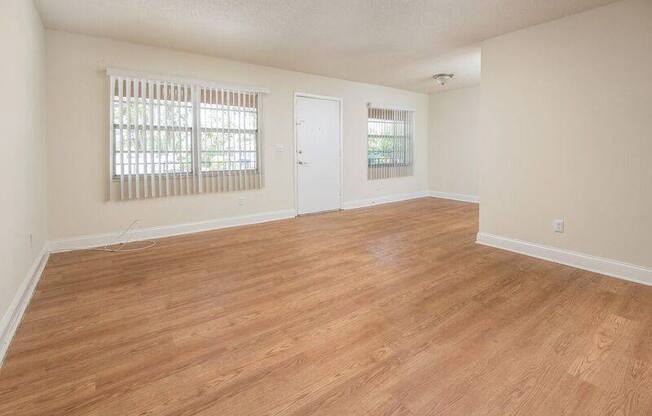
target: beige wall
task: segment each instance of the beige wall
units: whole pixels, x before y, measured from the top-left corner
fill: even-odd
[[[48,179],[49,227],[51,240],[121,230],[135,219],[141,219],[140,227],[169,225],[289,209],[294,208],[293,123],[293,95],[295,91],[343,98],[344,183],[343,194],[344,202],[395,194],[427,190],[428,137],[427,132],[428,96],[389,88],[322,77],[128,43],[47,30]],[[271,92],[265,99],[264,121],[266,186],[262,191],[175,197],[143,201],[105,202],[108,157],[107,91],[105,71],[107,66],[149,72],[171,74],[230,83],[256,85],[270,88]],[[372,182],[366,180],[366,102],[408,107],[416,110],[415,176]],[[275,152],[275,144],[284,144],[285,152]],[[244,206],[238,206],[238,196],[245,196]]]
[[[639,0],[621,2],[486,41],[482,49],[481,121],[480,228],[482,232],[538,243],[649,267],[652,259],[652,1]],[[558,217],[565,217],[566,233],[557,235],[552,229],[552,220]]]
[[[3,98],[0,102],[0,125],[2,129],[2,150],[0,154],[0,174],[4,179],[4,188],[1,193],[0,216],[2,235],[0,242],[0,318],[6,313],[19,288],[26,280],[28,271],[43,247],[46,237],[44,144],[41,105],[43,98],[44,30],[31,1],[10,0],[3,1],[0,13],[0,55],[2,59],[0,66],[0,88]]]
[[[429,187],[431,191],[477,196],[479,192],[478,187],[479,129],[480,99],[480,86],[448,91],[431,95],[429,105]]]

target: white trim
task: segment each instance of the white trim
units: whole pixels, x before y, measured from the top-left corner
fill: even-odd
[[[48,245],[46,243],[36,258],[28,271],[26,276],[16,293],[12,302],[0,322],[0,367],[1,367],[12,340],[32,297],[33,293],[42,274],[49,257]]]
[[[340,153],[339,157],[340,171],[340,184],[339,201],[340,209],[344,209],[343,202],[344,175],[343,150],[343,100],[342,98],[319,95],[300,92],[294,92],[293,109],[293,125],[294,147],[293,151],[294,155],[293,161],[294,165],[294,207],[295,215],[299,216],[298,195],[298,159],[297,150],[298,146],[297,135],[297,115],[296,111],[297,105],[297,98],[301,97],[325,100],[331,101],[335,101],[339,103],[339,121],[340,129],[339,133],[340,145]]]
[[[557,263],[562,264],[621,279],[646,285],[652,285],[652,269],[618,261],[562,249],[509,238],[481,232],[477,234],[476,243],[506,250]]]
[[[439,198],[460,201],[474,203],[480,203],[480,197],[476,195],[463,194],[453,193],[434,191],[430,191],[430,196],[435,198]]]
[[[137,229],[132,230],[128,235],[129,241],[138,241],[206,231],[278,220],[292,218],[296,216],[294,210],[281,210],[272,212],[197,222],[174,225],[156,227]],[[116,239],[120,234],[119,232],[111,233],[82,236],[68,239],[49,241],[50,252],[58,252],[99,247],[109,244],[116,243]]]
[[[397,202],[419,198],[428,197],[430,192],[426,191],[419,191],[417,192],[408,193],[400,194],[396,194],[384,196],[380,196],[373,198],[363,199],[344,202],[343,209],[353,209],[388,203]]]
[[[112,76],[126,78],[146,79],[150,81],[160,81],[173,82],[211,88],[230,90],[234,90],[246,92],[271,93],[269,88],[247,85],[231,84],[199,79],[184,77],[173,75],[150,73],[107,67],[106,71],[108,76]]]

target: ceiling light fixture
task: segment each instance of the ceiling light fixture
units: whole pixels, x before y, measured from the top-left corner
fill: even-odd
[[[441,73],[433,75],[433,79],[440,85],[445,86],[447,82],[451,80],[454,76],[454,74],[450,73]]]

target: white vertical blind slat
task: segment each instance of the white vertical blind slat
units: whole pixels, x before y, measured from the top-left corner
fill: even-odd
[[[383,179],[388,178],[389,176],[389,171],[390,155],[388,151],[386,151],[383,166]],[[385,129],[385,137],[389,140],[385,140],[390,143],[392,142],[391,131],[391,124],[387,122],[384,123]],[[385,120],[389,119],[390,117],[391,110],[385,108],[384,112],[384,116]]]
[[[171,120],[170,113],[170,84],[166,82],[162,84],[163,89],[162,92],[164,102],[165,126],[165,133],[163,142],[164,144],[164,151],[165,161],[164,165],[165,173],[165,182],[166,196],[169,196],[171,194],[169,177],[170,135],[170,127],[169,125]]]
[[[110,162],[111,165],[109,169],[110,171],[108,181],[107,196],[107,200],[111,200],[112,194],[114,169],[113,165],[115,164],[114,155],[114,150],[116,134],[115,129],[115,122],[114,122],[116,115],[114,99],[117,86],[117,80],[110,77],[108,81],[109,113],[109,154],[111,155]]]
[[[226,192],[233,191],[232,181],[232,177],[231,173],[232,169],[232,157],[233,135],[231,129],[231,112],[232,114],[231,102],[232,96],[229,91],[224,91],[226,99],[226,126],[228,133],[226,134],[227,140],[227,152],[226,150],[227,161]]]
[[[253,145],[249,136],[249,133],[246,134],[245,141],[245,149],[246,185],[246,189],[255,189],[254,178],[252,174],[251,157],[253,149]],[[246,102],[247,108],[253,107],[253,101],[252,96],[249,92],[246,97]],[[254,126],[247,124],[252,122],[247,112],[244,123],[245,129],[249,129],[247,131]]]
[[[400,134],[401,136],[401,122],[403,111],[399,110],[394,110],[394,118],[399,122],[394,124],[395,136],[393,151],[394,165],[393,174],[394,178],[400,176],[400,149],[402,140]]]
[[[247,146],[248,139],[247,128],[247,123],[249,100],[248,94],[242,93],[242,106],[241,110],[242,114],[242,122],[241,120],[242,132],[241,136],[242,138],[242,150],[241,159],[242,157],[241,167],[243,174],[243,189],[247,190],[251,189],[249,186],[249,168]]]
[[[134,80],[135,86],[134,105],[135,119],[134,132],[135,172],[135,197],[140,199],[140,176],[139,172],[140,170],[140,150],[139,137],[142,129],[141,128],[142,124],[140,118],[140,96],[141,80]]]
[[[156,118],[157,126],[157,140],[156,140],[158,152],[159,152],[157,159],[157,177],[158,195],[159,197],[163,195],[162,180],[162,154],[160,153],[162,149],[162,142],[161,137],[162,133],[161,122],[161,108],[162,104],[161,95],[161,86],[159,82],[155,80],[154,85],[155,87],[156,107],[157,120]]]
[[[412,175],[413,173],[413,131],[414,113],[410,113],[408,116],[408,120],[406,125],[408,133],[407,137],[410,139],[406,143],[407,149],[406,154],[406,158],[408,162],[407,168],[408,170],[408,174]]]
[[[148,113],[147,91],[149,83],[148,81],[145,81],[144,85],[141,86],[141,101],[143,105],[143,128],[141,129],[142,133],[141,137],[143,141],[143,186],[144,198],[149,198],[148,179],[148,138],[149,128],[148,117],[149,111]]]
[[[211,132],[215,132],[214,137],[211,133],[212,138],[211,143],[219,143],[217,129],[218,127],[217,118],[219,114],[218,107],[218,90],[211,88],[210,90],[210,101],[211,105],[208,107],[210,110],[210,125],[209,127]],[[218,185],[219,187],[219,159],[217,154],[211,154],[209,158],[208,170],[207,174],[211,177],[211,192],[219,192]],[[213,113],[213,104],[215,107],[215,113]]]
[[[237,120],[238,126],[238,157],[239,161],[238,168],[239,190],[245,189],[245,178],[246,172],[243,166],[244,155],[243,151],[244,145],[244,129],[242,124],[244,120],[245,115],[244,110],[244,96],[242,92],[238,92],[238,116]]]
[[[224,102],[223,92],[219,89],[215,89],[214,91],[215,107],[217,112],[214,119],[214,127],[216,132],[217,142],[220,143],[220,125],[219,120],[220,114],[223,120],[224,120],[225,115],[223,111],[219,111],[220,103]],[[216,166],[215,171],[213,175],[216,184],[217,192],[224,192],[224,169],[226,165],[224,159],[224,152],[222,152],[219,157]],[[224,142],[222,139],[222,150],[224,150]]]
[[[219,163],[217,157],[212,155],[209,159],[209,171],[214,166],[216,173],[209,172],[206,174],[210,175],[211,181],[211,191],[214,192],[218,191],[217,187],[219,184],[219,178],[217,178]],[[218,124],[216,119],[218,114],[217,109],[218,98],[217,95],[217,90],[210,89],[210,100],[211,106],[207,107],[211,109],[214,103],[216,111],[214,116],[212,112],[209,118],[211,131],[217,132],[217,128]],[[216,133],[214,140],[216,143],[218,142]]]
[[[226,93],[223,89],[220,89],[215,92],[219,95],[218,100],[216,105],[222,107],[222,111],[220,113],[222,117],[222,121],[220,125],[219,118],[216,122],[218,136],[222,136],[222,146],[220,170],[218,170],[218,180],[219,192],[227,192],[228,190],[227,183],[229,162],[228,161],[228,143],[229,139],[224,127],[228,120],[227,108],[226,103],[227,98]]]
[[[402,176],[402,170],[403,166],[400,162],[402,158],[402,142],[403,140],[397,137],[396,142],[394,149],[396,165],[395,172],[395,176]],[[404,110],[396,110],[396,117],[399,122],[396,127],[397,136],[404,136],[405,131],[402,129],[404,125],[403,118],[404,114]]]
[[[255,155],[256,163],[255,162],[256,174],[257,179],[256,186],[257,188],[261,188],[263,185],[263,178],[262,173],[264,156],[263,153],[263,149],[261,144],[262,140],[262,122],[263,124],[261,113],[262,115],[262,94],[257,93],[255,94],[256,116],[255,120],[256,134],[256,151]]]
[[[176,87],[176,95],[177,100],[175,109],[177,125],[175,131],[176,134],[175,141],[176,146],[174,150],[178,152],[176,159],[175,167],[177,167],[177,174],[176,181],[178,184],[179,195],[183,195],[185,186],[184,175],[185,168],[184,135],[185,132],[183,118],[182,119],[183,111],[183,106],[181,85],[177,84]]]
[[[397,123],[391,123],[392,135],[392,147],[391,151],[392,157],[392,162],[390,166],[389,172],[389,176],[393,178],[397,176],[396,173],[396,148],[398,145],[399,140],[398,135],[398,131],[396,127]],[[391,110],[391,114],[392,120],[398,120],[398,112],[395,110]]]
[[[174,179],[173,174],[174,162],[172,157],[173,153],[173,134],[174,136],[173,123],[173,87],[172,83],[168,82],[164,84],[166,99],[165,105],[166,131],[165,140],[166,150],[165,154],[166,184],[168,187],[168,195],[174,195]]]
[[[382,176],[380,176],[384,179],[388,177],[387,167],[388,163],[388,156],[386,152],[386,150],[385,149],[383,153]],[[383,123],[384,129],[384,134],[385,138],[389,138],[389,134],[390,134],[389,130],[390,126],[389,123],[385,122]],[[387,121],[389,110],[385,109],[383,111],[383,119]]]
[[[392,122],[387,123],[390,147],[388,156],[387,177],[393,177],[393,153],[394,147],[396,143],[395,130],[395,124],[396,123]],[[394,109],[387,109],[387,118],[393,121],[394,119]]]
[[[179,189],[181,185],[178,179],[178,171],[177,167],[178,163],[177,150],[179,136],[178,131],[180,124],[179,120],[178,99],[178,89],[177,84],[172,83],[172,97],[172,169],[173,193],[175,195],[180,194],[181,190]]]
[[[175,96],[176,100],[175,109],[175,119],[176,123],[175,134],[175,150],[176,154],[175,161],[175,167],[178,171],[174,182],[178,184],[178,195],[184,195],[184,173],[185,165],[183,161],[184,157],[183,146],[184,133],[182,115],[182,104],[181,85],[176,84]]]
[[[405,129],[405,122],[407,113],[404,109],[400,113],[400,119],[402,132],[404,137],[407,137],[407,132]],[[401,140],[399,148],[398,155],[400,161],[404,161],[404,156],[405,140]],[[398,174],[405,177],[405,163],[399,163],[399,169]]]
[[[405,126],[407,122],[408,112],[406,111],[402,111],[401,118],[401,122],[403,125],[403,133],[407,139],[408,136],[408,132]],[[407,157],[406,159],[407,151],[407,140],[403,140],[401,144],[401,157],[407,162]],[[401,176],[407,176],[407,167],[405,162],[401,166]]]
[[[235,127],[234,142],[234,146],[233,153],[235,161],[234,165],[236,172],[234,179],[235,184],[234,188],[239,191],[241,188],[241,182],[240,155],[239,156],[240,146],[240,127],[239,123],[240,113],[240,96],[239,92],[234,92],[234,116],[233,120]]]
[[[142,110],[142,119],[141,123],[139,145],[141,154],[140,159],[142,162],[142,190],[143,198],[149,198],[148,179],[147,171],[148,167],[147,159],[149,149],[147,142],[148,127],[147,116],[147,105],[146,92],[148,81],[141,81],[141,91],[139,99],[139,114]]]
[[[188,103],[190,98],[190,90],[187,84],[184,88],[184,112],[185,116],[184,125],[184,155],[185,155],[184,159],[186,167],[186,172],[185,176],[186,182],[186,194],[193,193],[192,185],[190,176],[190,172],[193,168],[193,167],[190,161],[191,155],[191,136],[192,132],[190,129],[190,112],[188,107]]]
[[[125,188],[124,183],[124,131],[123,127],[124,119],[124,108],[123,101],[124,97],[123,80],[122,78],[118,78],[118,95],[119,117],[118,123],[120,132],[120,195],[120,199],[125,199],[124,188]],[[114,160],[114,164],[118,161]]]
[[[148,116],[148,134],[146,137],[150,153],[149,154],[149,179],[145,179],[149,181],[150,195],[155,198],[155,192],[154,173],[155,169],[154,164],[154,128],[153,113],[154,109],[153,94],[154,94],[153,87],[153,82],[147,82],[147,102],[146,112]]]
[[[192,98],[193,106],[196,110],[193,119],[193,131],[196,136],[197,134],[197,143],[201,146],[202,133],[201,128],[202,97],[203,91],[200,87],[194,87],[192,91]],[[193,160],[195,160],[194,166],[196,167],[196,179],[197,193],[203,193],[203,172],[201,164],[201,149],[196,146],[193,146]]]
[[[133,104],[132,100],[134,89],[133,82],[130,78],[128,81],[129,88],[129,92],[127,95],[127,134],[128,162],[127,178],[128,182],[128,198],[132,200],[132,177],[133,179],[132,170],[132,137],[131,130],[133,115]]]
[[[234,165],[236,168],[236,174],[235,178],[236,184],[235,189],[239,191],[243,189],[242,178],[243,180],[241,145],[242,137],[242,133],[240,121],[242,113],[242,98],[240,92],[234,90],[234,114],[235,136],[234,151],[233,153],[235,162]]]

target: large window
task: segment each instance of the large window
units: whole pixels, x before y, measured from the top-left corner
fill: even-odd
[[[368,179],[381,179],[412,175],[413,112],[405,110],[398,110],[368,107],[368,149],[367,153],[368,171]]]
[[[120,185],[109,184],[111,190],[118,185],[120,198],[126,199],[195,193],[255,189],[262,187],[262,171],[260,154],[261,134],[259,127],[262,93],[258,91],[228,89],[190,82],[178,82],[114,75],[110,75],[111,105],[111,179]]]

